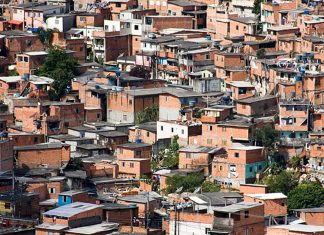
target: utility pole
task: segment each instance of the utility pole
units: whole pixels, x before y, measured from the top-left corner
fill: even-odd
[[[148,191],[147,194],[147,200],[146,215],[146,229],[149,230],[149,222],[150,208],[149,193]]]
[[[175,203],[174,207],[175,205],[175,209],[174,224],[174,235],[178,234],[177,233],[177,207]]]

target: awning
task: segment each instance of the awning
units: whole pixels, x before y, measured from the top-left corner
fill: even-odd
[[[23,23],[22,21],[15,20],[11,20],[7,22],[10,24],[19,25]]]

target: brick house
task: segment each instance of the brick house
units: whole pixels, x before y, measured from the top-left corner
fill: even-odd
[[[44,143],[40,144],[25,146],[18,146],[14,147],[16,162],[17,167],[22,168],[31,168],[46,167],[56,169],[60,169],[66,165],[70,159],[70,146],[66,144],[56,143]]]
[[[215,155],[212,165],[212,174],[215,180],[221,183],[238,188],[241,183],[249,183],[254,182],[257,173],[262,171],[266,164],[265,159],[265,152],[263,147],[252,146],[248,146],[237,143],[233,144],[233,145],[227,149],[227,155]]]
[[[148,197],[148,195],[146,194],[137,194],[139,195],[126,196],[117,198],[117,203],[124,204],[128,205],[135,204],[138,206],[138,217],[140,218],[144,218],[146,214],[147,213],[149,213],[151,215],[155,214],[154,213],[154,209],[156,209],[157,205],[157,201],[156,199],[152,197]]]
[[[99,138],[99,142],[101,145],[105,145],[111,152],[115,151],[117,147],[117,145],[123,144],[128,142],[128,136],[126,133],[118,131],[110,131],[106,132],[99,132],[98,134]]]
[[[295,137],[303,138],[307,138],[309,129],[309,112],[310,102],[307,100],[300,100],[296,99],[291,101],[283,100],[279,101],[279,124],[276,125],[276,129],[281,132],[281,137],[292,138],[297,138]]]
[[[2,50],[10,62],[15,62],[16,56],[18,54],[20,54],[24,52],[39,51],[40,51],[44,50],[44,46],[37,35],[17,30],[9,30],[11,31],[6,31],[0,32],[0,35],[4,36],[0,41],[3,41],[0,43],[2,46]]]
[[[304,221],[308,225],[314,225],[323,226],[324,222],[324,207],[319,207],[317,208],[313,208],[299,209],[293,210],[300,214],[299,215],[300,219]]]
[[[52,177],[48,178],[29,178],[21,180],[22,181],[27,184],[27,192],[33,193],[37,193],[39,197],[40,202],[44,201],[48,199],[52,199],[57,200],[59,193],[63,192],[65,187],[65,177]]]
[[[13,149],[14,143],[11,139],[7,138],[5,138],[0,140],[0,171],[8,171],[13,169],[13,164],[14,158]]]
[[[169,88],[171,89],[166,89],[164,94],[160,94],[159,101],[159,119],[160,121],[169,120],[176,120],[180,117],[180,113],[179,113],[185,106],[189,106],[189,107],[198,105],[200,103],[202,95],[198,93],[179,88]]]
[[[113,91],[109,92],[107,102],[107,108],[108,106],[107,115],[107,121],[113,123],[120,122],[129,123],[133,123],[136,121],[136,117],[138,113],[143,112],[144,109],[148,107],[152,107],[152,105],[159,105],[159,94],[163,93],[163,88],[153,88],[151,89],[143,89],[129,90]]]
[[[244,194],[244,201],[249,202],[253,202],[260,203],[264,204],[264,215],[266,220],[269,225],[276,224],[283,222],[286,224],[287,216],[287,200],[288,202],[287,196],[281,193],[267,193],[263,194]]]
[[[233,81],[235,82],[230,82],[226,83],[226,88],[229,93],[230,91],[231,96],[230,96],[232,100],[236,101],[237,100],[245,99],[246,98],[253,97],[255,92],[255,86],[253,86],[250,82],[240,81]]]
[[[115,157],[110,155],[100,155],[96,156],[83,158],[82,159],[83,166],[86,172],[88,177],[108,177],[117,178],[119,169],[118,168]]]
[[[15,120],[15,125],[21,126],[23,131],[41,133],[47,135],[67,133],[69,127],[74,127],[83,124],[84,116],[84,104],[80,103],[56,102],[22,102],[18,101],[14,108]]]
[[[233,116],[233,107],[231,106],[227,106],[217,105],[217,106],[210,108],[206,108],[202,109],[201,121],[202,123],[202,132],[205,138],[201,138],[200,144],[204,146],[207,146],[212,147],[217,145],[217,122],[222,121]]]
[[[244,99],[238,100],[236,102],[236,106],[237,114],[245,116],[260,116],[266,114],[271,114],[275,112],[277,108],[277,97],[273,96],[268,95],[270,96],[258,97],[252,97]]]
[[[264,207],[261,203],[245,202],[239,202],[241,203],[234,204],[227,206],[214,209],[214,219],[213,228],[212,232],[231,235],[238,234],[245,234],[264,235]]]
[[[115,223],[119,223],[121,225],[127,225],[129,226],[133,224],[132,219],[133,221],[133,217],[138,218],[138,206],[133,204],[127,205],[128,204],[110,203],[104,203],[103,206],[103,220],[109,222]]]
[[[59,234],[66,230],[70,228],[74,228],[82,226],[87,226],[102,223],[102,206],[94,204],[80,202],[76,202],[59,207],[48,211],[43,214],[43,223],[37,226],[36,227],[36,235],[41,235],[50,233]]]
[[[276,235],[280,234],[289,235],[296,235],[294,234],[303,235],[311,235],[309,234],[316,235],[323,235],[324,233],[324,226],[307,225],[299,224],[296,224],[292,225],[281,225],[268,227],[266,231],[267,233],[267,235]]]
[[[72,190],[68,191],[64,191],[58,194],[57,198],[58,200],[58,205],[59,207],[70,204],[78,202],[93,203],[95,202],[95,199],[90,197],[88,194],[88,192],[76,190]]]
[[[223,149],[207,147],[201,146],[189,145],[187,146],[179,149],[179,169],[187,168],[192,169],[196,169],[203,168],[204,170],[204,175],[207,176],[211,175],[212,169],[212,161],[215,155],[219,155],[226,154],[225,150]]]
[[[138,143],[130,143],[122,144],[117,146],[117,161],[119,168],[119,177],[124,177],[139,178],[143,175],[147,175],[152,171],[150,166],[152,150],[152,145],[143,143]]]
[[[38,194],[34,193],[25,192],[13,195],[11,194],[13,193],[2,193],[0,196],[0,214],[5,217],[6,216],[27,217],[36,219],[37,217],[38,219],[39,211],[39,199]],[[15,203],[15,207],[13,206]]]

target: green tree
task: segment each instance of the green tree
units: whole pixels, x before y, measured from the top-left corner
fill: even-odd
[[[297,169],[298,171],[301,167],[301,159],[296,155],[294,156],[293,157],[289,159],[289,162],[292,168],[296,170]]]
[[[47,56],[45,59],[44,63],[36,72],[37,75],[42,76],[46,76],[55,80],[52,86],[54,90],[50,94],[52,100],[58,100],[65,95],[67,89],[71,84],[71,80],[78,74],[77,67],[78,63],[76,59],[66,54],[66,51],[57,47],[51,47]]]
[[[323,205],[324,203],[324,188],[320,185],[316,183],[302,183],[288,193],[288,210],[295,209],[310,208],[315,207],[319,207]]]
[[[275,143],[279,140],[279,136],[277,131],[269,124],[268,124],[254,130],[252,136],[252,141],[255,142],[256,145],[265,147],[268,153],[271,152],[275,152]]]
[[[261,13],[261,0],[254,0],[253,9],[253,13],[257,15]]]
[[[178,189],[182,187],[183,188],[182,191],[185,192],[192,192],[203,183],[204,179],[204,178],[202,175],[198,174],[190,174],[186,176],[185,176],[177,174],[176,175],[169,177],[168,177],[166,182],[167,184],[166,193],[173,193]]]
[[[171,141],[171,143],[169,147],[165,152],[164,158],[163,158],[161,166],[164,168],[173,169],[177,169],[179,164],[179,151],[180,145],[179,147],[178,141],[179,137],[178,136],[174,136]]]
[[[293,173],[286,171],[282,171],[277,175],[271,175],[267,176],[263,179],[263,183],[265,183],[268,187],[268,189],[270,193],[281,192],[286,195],[288,195],[288,193],[298,185],[298,181],[295,177]]]
[[[262,49],[258,49],[256,53],[257,60],[258,59],[264,59],[265,57],[265,53],[266,53],[264,48],[260,48]]]
[[[208,181],[204,181],[201,186],[202,188],[202,192],[219,192],[221,188],[222,187],[218,184],[216,184],[212,182]]]
[[[148,70],[143,66],[136,66],[134,67],[133,67],[129,73],[132,77],[133,76],[141,78],[148,79],[150,78],[150,71]]]
[[[42,43],[47,47],[49,47],[51,45],[53,33],[54,31],[51,29],[45,29],[41,27],[38,32],[38,35]]]
[[[159,118],[159,107],[157,105],[153,105],[153,106],[145,108],[143,112],[140,112],[136,114],[135,121],[136,124],[139,124],[152,121],[157,121]]]
[[[83,163],[81,159],[79,158],[71,158],[66,168],[68,170],[81,170],[85,169],[83,167]]]

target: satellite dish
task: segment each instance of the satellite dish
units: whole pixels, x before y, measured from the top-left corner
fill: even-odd
[[[181,192],[183,189],[183,187],[178,188],[175,192],[176,193],[181,193]]]
[[[196,194],[201,190],[201,187],[197,187],[194,191],[193,193]]]

